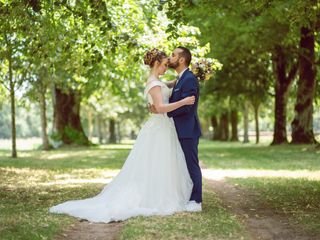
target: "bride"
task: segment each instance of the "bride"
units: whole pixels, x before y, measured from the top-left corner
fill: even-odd
[[[159,80],[159,76],[164,74],[168,67],[168,58],[165,53],[156,49],[147,52],[144,58],[144,63],[150,67],[150,75],[147,81],[144,93],[149,103],[154,105],[159,114],[153,114],[145,124],[140,131],[134,145],[125,162],[120,172],[98,195],[91,198],[80,200],[73,200],[65,202],[50,208],[50,213],[62,213],[66,214],[93,222],[102,222],[107,223],[113,221],[121,221],[136,216],[165,215],[169,215],[179,211],[184,211],[190,197],[193,185],[187,169],[184,155],[178,139],[173,120],[167,117],[166,113],[185,105],[192,105],[195,101],[194,97],[187,97],[180,101],[169,104],[170,90],[168,86]],[[173,85],[172,81],[167,85]]]

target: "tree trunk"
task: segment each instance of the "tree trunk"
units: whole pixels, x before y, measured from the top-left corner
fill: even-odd
[[[104,120],[103,121],[103,130],[105,143],[108,143],[108,131],[109,133],[108,126],[108,121]]]
[[[116,125],[117,125],[117,138],[118,136],[117,142],[120,143],[121,141],[121,136],[122,138],[121,134],[121,130],[120,123],[119,120]]]
[[[259,121],[259,104],[254,104],[254,110],[255,124],[256,140],[256,144],[258,144],[260,139]]]
[[[97,122],[98,134],[99,144],[102,144],[103,142],[103,132],[102,119],[101,114],[97,114]]]
[[[90,139],[91,140],[93,136],[93,116],[92,111],[89,105],[87,111],[87,112],[88,130],[88,139]]]
[[[135,140],[136,139],[136,135],[134,130],[131,130],[130,137],[131,140]]]
[[[10,90],[11,109],[11,124],[12,150],[12,158],[16,158],[17,157],[16,140],[16,131],[15,112],[15,86],[13,78],[12,69],[12,63],[11,54],[9,57],[9,72]]]
[[[248,135],[249,129],[249,108],[247,100],[244,105],[243,118],[244,129],[243,138],[243,143],[249,143],[249,133]]]
[[[218,123],[217,117],[214,115],[212,115],[210,119],[212,128],[213,128],[212,140],[220,140],[220,133]]]
[[[116,126],[115,126],[116,124],[114,119],[110,119],[109,122],[109,143],[116,143]]]
[[[294,64],[288,76],[286,76],[286,72],[287,64],[286,58],[284,50],[281,46],[277,46],[274,51],[272,59],[273,63],[273,69],[275,76],[275,108],[274,133],[273,138],[272,145],[280,144],[288,142],[287,137],[286,125],[287,123],[287,103],[289,91],[290,87],[292,83],[297,70],[297,64]]]
[[[46,101],[45,96],[46,92],[46,88],[40,83],[41,85],[39,93],[39,98],[40,110],[41,120],[42,138],[42,149],[45,150],[49,150],[50,148],[48,136],[47,131],[47,125],[46,106]],[[39,79],[40,81],[43,79]]]
[[[297,144],[311,144],[316,142],[314,135],[313,128],[313,104],[315,92],[316,78],[315,51],[315,42],[314,31],[308,28],[302,27],[301,30],[300,46],[299,67],[299,77],[297,94],[295,106],[295,115],[294,119],[291,124],[292,128],[292,143]]]
[[[54,117],[54,129],[57,134],[59,139],[65,144],[89,145],[89,141],[84,132],[80,119],[80,97],[75,91],[71,90],[67,93],[56,87],[55,88],[55,94]]]
[[[238,131],[237,127],[238,123],[238,112],[236,110],[232,110],[231,113],[231,130],[232,128],[231,133],[232,131],[231,141],[239,141],[238,136]]]
[[[283,84],[281,85],[276,79],[275,100],[275,114],[274,127],[274,131],[272,145],[283,144],[281,143],[286,143],[288,142],[287,137],[286,125],[287,121],[287,115],[286,111],[287,107],[288,92],[289,88]]]
[[[229,139],[229,119],[228,112],[224,113],[223,113],[220,118],[221,132],[221,140],[224,141],[228,141]]]

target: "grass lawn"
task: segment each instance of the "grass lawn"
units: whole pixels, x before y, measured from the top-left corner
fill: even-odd
[[[288,170],[299,170],[303,169],[312,171],[316,170],[320,170],[320,150],[315,150],[314,147],[306,145],[292,145],[270,146],[266,143],[257,145],[253,144],[233,143],[202,141],[200,144],[199,157],[208,168],[231,169],[254,169],[277,170],[283,169]]]
[[[70,199],[79,199],[93,196],[101,191],[102,187],[116,174],[124,162],[133,144],[120,144],[118,145],[106,145],[88,148],[66,148],[47,152],[37,151],[20,151],[18,160],[10,158],[10,152],[6,150],[0,150],[0,233],[1,239],[51,239],[58,232],[78,221],[68,216],[49,214],[48,207]],[[229,211],[223,208],[220,201],[215,194],[205,186],[203,206],[204,210],[201,214],[197,213],[182,213],[167,217],[134,218],[127,221],[121,235],[121,239],[148,239],[152,238],[161,239],[239,239],[246,236],[241,225]],[[293,171],[303,169],[310,171],[320,170],[319,152],[313,150],[306,146],[291,146],[269,147],[265,145],[245,145],[238,143],[215,143],[207,141],[201,141],[199,154],[201,159],[207,167],[226,169],[288,169]],[[316,203],[320,201],[319,192],[319,181],[313,181],[298,179],[254,178],[246,179],[242,178],[231,180],[245,187],[261,193],[259,201],[268,201],[276,209],[280,209],[294,216],[293,221],[305,222],[312,221],[309,228],[314,229],[319,226],[319,209]]]
[[[105,183],[91,183],[91,179],[110,180],[115,175],[124,162],[132,146],[128,144],[120,144],[86,148],[75,148],[55,150],[47,152],[37,151],[25,151],[19,152],[19,159],[10,159],[10,152],[6,150],[0,151],[0,233],[1,239],[51,239],[57,233],[78,221],[74,218],[62,215],[48,214],[48,207],[70,199],[80,199],[93,196],[100,192]],[[212,239],[237,239],[243,235],[242,227],[236,220],[234,216],[223,208],[214,193],[205,191],[204,197],[207,202],[203,205],[206,210],[204,214],[197,214],[183,213],[167,217],[154,217],[148,218],[140,217],[129,220],[125,226],[120,236],[124,239],[151,238],[156,235],[160,240],[174,237],[185,238]]]
[[[212,239],[210,240],[219,239],[246,239],[246,234],[241,224],[237,220],[235,216],[222,207],[221,200],[213,192],[209,190],[204,182],[203,203],[203,211],[200,213],[180,213],[172,216],[158,217],[160,216],[152,217],[140,217],[129,220],[121,234],[121,239],[170,239]]]
[[[100,192],[104,184],[102,183],[86,183],[93,179],[102,179],[109,180],[114,176],[125,160],[128,153],[132,146],[130,145],[110,145],[106,146],[87,148],[76,148],[48,151],[50,152],[34,151],[27,151],[19,152],[19,159],[11,159],[9,151],[0,151],[0,233],[1,239],[51,239],[53,235],[77,221],[73,218],[68,216],[49,214],[47,209],[51,206],[64,201],[72,199],[79,199],[93,196]]]
[[[230,182],[237,184],[257,193],[256,199],[256,204],[262,206],[266,205],[272,208],[277,212],[288,216],[292,223],[297,223],[304,228],[312,232],[320,233],[320,181],[315,181],[304,179],[269,178],[251,178],[241,179],[235,178],[237,179],[229,179]]]
[[[256,177],[245,177],[239,178],[236,176],[227,178],[227,181],[239,185],[257,193],[259,197],[256,200],[258,205],[263,206],[267,205],[274,209],[275,211],[288,216],[292,222],[301,224],[305,228],[313,232],[320,232],[320,168],[320,151],[311,146],[303,145],[292,145],[270,146],[266,144],[254,145],[256,144],[229,143],[202,141],[199,154],[206,167],[227,170],[236,170],[247,169],[257,172]],[[264,176],[264,169],[275,173],[281,170],[288,170],[289,176],[284,173],[283,177],[268,177]],[[305,176],[299,177],[301,170]],[[310,177],[316,177],[316,181]]]
[[[119,144],[117,145],[108,145],[86,148],[75,147],[67,148],[67,147],[60,149],[46,152],[44,151],[27,150],[18,152],[18,159],[12,159],[10,150],[0,150],[0,167],[26,168],[35,169],[67,171],[65,172],[76,169],[87,169],[91,168],[98,169],[120,169],[124,162],[133,144]]]

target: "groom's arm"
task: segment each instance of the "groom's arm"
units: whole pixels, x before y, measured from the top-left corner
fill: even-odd
[[[189,96],[194,96],[196,97],[198,93],[197,80],[190,78],[191,79],[186,79],[186,86],[183,86],[182,90],[181,99],[182,99]],[[170,117],[174,117],[186,114],[187,113],[189,113],[193,106],[194,105],[186,105],[167,113],[167,116]]]

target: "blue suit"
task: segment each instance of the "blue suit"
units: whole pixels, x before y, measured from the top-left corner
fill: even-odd
[[[202,176],[198,158],[198,148],[199,138],[201,135],[201,130],[197,112],[199,96],[199,85],[198,81],[192,72],[187,69],[183,74],[174,88],[171,96],[169,100],[170,103],[178,101],[188,96],[195,96],[195,104],[183,106],[173,111],[167,113],[168,117],[172,117],[174,121],[180,143],[184,153],[189,173],[194,185],[190,199],[198,202],[202,202]]]

